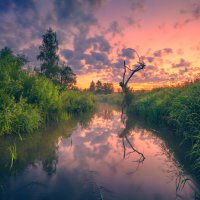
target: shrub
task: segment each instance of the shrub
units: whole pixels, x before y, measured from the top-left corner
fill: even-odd
[[[28,133],[38,128],[41,122],[41,117],[38,109],[27,103],[25,99],[20,99],[20,100],[17,104],[14,100],[14,98],[10,98],[6,95],[0,95],[1,108],[0,115],[0,134],[22,133]]]
[[[94,108],[95,100],[94,95],[87,93],[83,93],[76,91],[66,91],[62,93],[61,98],[62,103],[62,107],[66,112],[73,113],[83,113],[87,111],[91,110]]]
[[[45,121],[46,122],[53,120],[57,120],[60,118],[61,114],[61,99],[59,94],[58,87],[53,84],[52,81],[44,77],[39,76],[35,76],[30,78],[25,81],[24,86],[24,97],[28,99],[28,103],[38,106]]]

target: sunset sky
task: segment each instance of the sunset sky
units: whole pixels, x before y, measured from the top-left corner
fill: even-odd
[[[130,65],[134,65],[138,61],[133,49],[135,49],[143,59],[146,64],[146,68],[135,75],[132,80],[134,89],[145,89],[192,79],[200,73],[200,0],[92,0],[0,0],[0,48],[7,46],[13,49],[14,53],[23,53],[27,55],[30,61],[29,65],[34,66],[39,64],[35,57],[40,53],[38,48],[41,43],[41,36],[50,26],[56,31],[59,43],[59,52],[60,60],[67,63],[74,71],[77,75],[78,86],[83,88],[88,87],[90,82],[100,80],[104,82],[113,82],[117,85],[122,78],[123,64],[123,60],[126,60]]]

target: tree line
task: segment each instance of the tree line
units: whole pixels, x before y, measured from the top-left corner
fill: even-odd
[[[76,79],[76,75],[71,68],[64,63],[62,64],[60,63],[59,54],[58,56],[59,44],[57,38],[56,32],[54,32],[50,27],[46,32],[46,33],[42,35],[42,43],[39,47],[39,53],[37,56],[37,60],[41,62],[40,66],[34,68],[34,73],[45,77],[49,79],[56,85],[58,85],[61,90],[70,89],[74,89],[79,90],[76,86],[77,81]],[[114,92],[114,88],[112,83],[104,82],[106,83],[104,83],[99,80],[95,83],[94,81],[91,82],[88,90],[95,93],[102,94],[109,94]],[[19,64],[21,67],[28,63],[28,57],[22,54],[17,54],[15,58],[18,60]],[[7,47],[5,47],[5,48],[1,50],[1,57],[9,55],[12,57],[13,53],[11,49]]]
[[[114,92],[114,88],[112,83],[106,83],[108,82],[102,83],[99,79],[96,83],[93,81],[92,80],[89,87],[89,91],[92,92],[99,94],[110,94]]]

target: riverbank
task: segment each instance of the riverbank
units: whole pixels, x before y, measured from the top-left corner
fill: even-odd
[[[186,159],[190,160],[192,164],[192,168],[195,172],[195,174],[200,174],[200,110],[200,81],[177,88],[164,88],[158,89],[151,91],[146,91],[136,92],[131,95],[131,102],[127,110],[127,113],[130,114],[138,115],[148,121],[155,124],[161,124],[166,125],[173,131],[174,135],[182,139],[182,145],[189,143],[190,147],[190,151],[185,155]],[[115,102],[113,103],[119,102],[122,97],[119,93],[114,95],[103,97],[99,98],[109,103]]]
[[[183,155],[178,146],[177,142],[166,129],[161,129],[137,117],[133,118],[129,117],[125,125],[120,121],[121,115],[120,109],[110,105],[104,104],[99,104],[92,115],[86,116],[90,113],[83,114],[78,120],[79,115],[65,122],[56,124],[33,134],[24,135],[22,142],[17,135],[11,135],[7,137],[2,137],[0,141],[0,151],[1,155],[0,160],[0,199],[7,199],[11,198],[20,199],[24,198],[29,199],[40,199],[41,196],[47,199],[77,199],[78,195],[80,200],[91,199],[97,199],[101,194],[104,199],[112,199],[113,194],[115,199],[155,199],[155,194],[164,199],[176,200],[177,196],[187,199],[194,199],[195,194],[198,190],[199,186],[190,174],[185,166],[186,161],[182,161],[179,157]],[[10,167],[12,163],[9,148],[7,147],[15,145],[17,150],[17,158]],[[138,153],[133,151],[132,147],[141,152],[143,152],[146,158],[143,163],[138,162],[140,157]],[[112,177],[116,177],[114,183]],[[92,181],[92,186],[88,179]],[[119,185],[123,185],[120,190]],[[106,190],[101,190],[100,186]],[[144,188],[139,191],[138,188]]]
[[[139,92],[133,94],[131,103],[128,109],[128,113],[137,114],[141,116],[147,120],[158,124],[162,123],[168,126],[172,129],[174,133],[183,139],[183,146],[185,141],[191,143],[191,149],[185,157],[189,158],[194,161],[192,166],[195,171],[200,172],[200,82],[197,82],[177,88],[167,88],[159,89],[151,91]]]
[[[93,95],[87,93],[83,93],[78,91],[64,91],[60,93],[59,92],[57,87],[53,85],[50,81],[42,77],[34,77],[27,80],[32,82],[29,89],[23,92],[23,96],[16,102],[15,98],[5,93],[1,92],[0,93],[1,108],[0,111],[0,135],[15,134],[31,133],[37,129],[51,122],[69,119],[73,115],[89,112],[94,108],[95,104],[95,99]]]
[[[95,104],[95,99],[93,95],[88,93],[78,91],[64,90],[63,87],[49,79],[41,75],[32,75],[28,74],[21,69],[23,63],[19,58],[9,52],[8,55],[0,55],[0,135],[17,134],[31,133],[48,123],[63,120],[69,119],[71,115],[87,112],[93,109]]]

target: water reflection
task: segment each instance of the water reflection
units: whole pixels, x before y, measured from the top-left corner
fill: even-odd
[[[119,135],[120,138],[122,138],[122,142],[124,151],[124,158],[126,158],[126,155],[129,155],[133,153],[137,153],[139,156],[139,158],[133,162],[137,162],[138,163],[137,170],[138,168],[140,163],[144,163],[142,162],[146,159],[145,158],[144,154],[139,151],[135,148],[134,148],[132,144],[128,138],[128,136],[133,126],[133,121],[129,120],[127,116],[123,113],[123,108],[122,106],[121,119],[122,123],[126,126],[125,127],[121,133]],[[126,149],[125,140],[130,147],[131,147],[132,151],[127,153],[126,154]]]
[[[181,198],[186,200],[193,199],[195,184],[189,175],[190,182],[186,182],[184,186],[180,190],[176,190],[177,186],[177,174],[181,175],[184,170],[177,160],[177,156],[174,152],[169,143],[149,127],[137,120],[129,117],[123,124],[121,121],[121,115],[120,110],[106,105],[101,105],[94,115],[89,117],[83,116],[76,120],[72,120],[66,124],[62,124],[56,127],[51,127],[41,133],[25,137],[23,141],[16,140],[18,158],[10,171],[9,167],[10,161],[9,153],[6,149],[13,141],[13,139],[6,138],[0,141],[0,182],[0,199],[46,199],[91,200],[102,199],[107,200],[111,199],[116,200],[128,199],[153,200],[163,199],[170,200]],[[142,156],[141,152],[146,158],[141,160]]]

